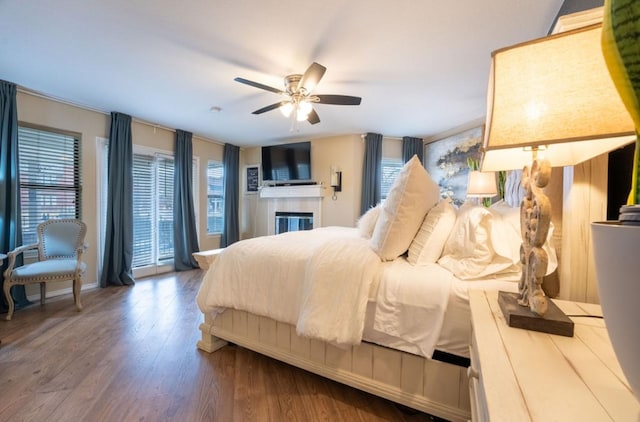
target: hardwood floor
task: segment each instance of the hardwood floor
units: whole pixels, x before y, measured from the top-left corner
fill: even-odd
[[[204,271],[194,270],[138,280],[134,286],[90,290],[82,293],[83,312],[76,312],[71,295],[49,300],[45,306],[36,305],[15,312],[12,322],[0,318],[0,421],[338,421],[432,421],[425,413],[405,412],[391,402],[326,379],[236,346],[228,346],[210,355],[195,348],[202,317],[194,300]]]

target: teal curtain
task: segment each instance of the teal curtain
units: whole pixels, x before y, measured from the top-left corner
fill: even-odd
[[[192,187],[193,178],[192,169],[193,156],[192,149],[192,133],[181,130],[176,130],[175,149],[173,218],[174,224],[174,265],[176,271],[181,271],[198,268],[198,264],[191,253],[199,251],[197,236]]]
[[[363,166],[362,188],[361,199],[361,215],[371,208],[379,203],[381,198],[382,166],[382,135],[374,133],[367,133],[365,137],[365,152]]]
[[[17,88],[15,84],[0,80],[0,253],[5,253],[22,245],[19,172],[18,131],[17,106],[16,96]],[[29,302],[26,297],[24,286],[13,286],[11,292],[16,309],[26,306]],[[0,308],[4,313],[8,309],[4,293],[0,291]],[[0,280],[3,280],[2,275],[8,265],[5,259],[0,270]]]
[[[239,147],[229,144],[225,144],[223,155],[224,177],[224,225],[220,247],[226,247],[239,240]]]
[[[406,163],[414,156],[412,155],[417,155],[420,161],[424,166],[423,155],[424,147],[422,138],[408,137],[402,137],[402,152],[403,162]]]
[[[133,242],[133,198],[132,165],[133,160],[132,147],[131,116],[122,113],[112,112],[109,142],[108,167],[107,219],[106,226],[105,247],[103,261],[103,268],[99,287],[130,285],[135,283],[132,272]]]

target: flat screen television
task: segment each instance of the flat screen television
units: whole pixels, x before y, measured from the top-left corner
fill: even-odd
[[[262,147],[262,168],[263,180],[269,182],[276,184],[298,184],[311,183],[311,147],[310,142],[304,142],[275,145]]]

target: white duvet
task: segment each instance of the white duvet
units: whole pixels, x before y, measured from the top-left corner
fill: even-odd
[[[255,238],[235,243],[223,251],[212,268],[206,275],[197,297],[198,304],[203,313],[219,312],[226,308],[244,310],[296,326],[299,335],[315,338],[341,345],[358,344],[362,338],[366,305],[372,284],[376,285],[380,272],[381,261],[368,245],[368,240],[360,238],[354,229],[336,227],[329,227],[306,231],[290,232],[279,235]]]
[[[445,312],[447,308],[453,283],[458,281],[449,271],[435,263],[424,266],[413,266],[405,258],[398,258],[385,267],[376,299],[374,319],[371,329],[378,333],[382,333],[394,339],[393,346],[408,344],[412,346],[408,348],[398,347],[397,348],[427,357],[431,357],[439,339],[443,325]]]
[[[217,314],[228,308],[243,310],[296,326],[298,335],[319,339],[338,345],[358,344],[362,341],[368,301],[375,305],[373,324],[366,322],[377,334],[392,338],[399,342],[412,344],[411,352],[431,357],[441,331],[451,289],[452,274],[436,264],[424,267],[411,265],[404,258],[382,263],[370,247],[368,239],[360,238],[356,229],[339,227],[328,227],[308,231],[290,232],[279,235],[255,238],[236,243],[225,249],[205,276],[197,298],[198,305],[204,313]]]

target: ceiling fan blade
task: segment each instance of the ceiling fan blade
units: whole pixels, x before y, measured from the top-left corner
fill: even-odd
[[[287,101],[280,101],[282,102],[275,103],[252,112],[252,114],[261,114],[278,108],[287,103],[289,102]]]
[[[305,89],[307,93],[310,93],[315,87],[321,79],[326,71],[325,67],[315,62],[313,62],[305,72],[302,77],[299,83],[299,87]]]
[[[340,95],[315,95],[319,100],[318,102],[322,104],[343,105],[361,105],[361,97],[350,96]]]
[[[286,94],[282,90],[275,88],[262,84],[242,78],[238,77],[237,76],[234,80],[241,83],[261,89],[283,95]]]
[[[318,115],[315,110],[312,109],[307,118],[307,120],[311,125],[316,124],[320,122],[319,116]]]

